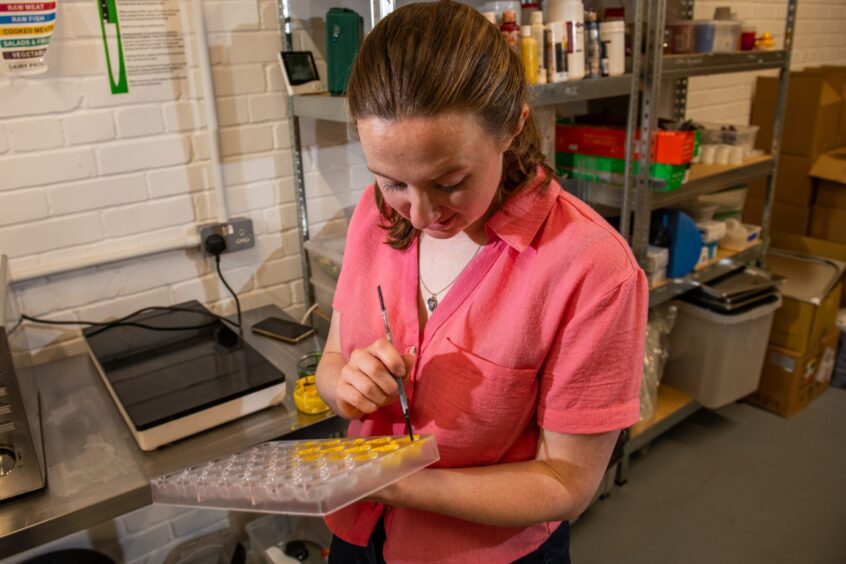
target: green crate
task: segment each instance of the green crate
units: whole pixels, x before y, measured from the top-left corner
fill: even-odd
[[[605,157],[572,153],[556,152],[556,165],[559,175],[565,175],[582,180],[617,183],[622,184],[625,171],[625,160]],[[663,187],[655,187],[655,191],[670,191],[679,188],[684,181],[687,165],[673,165],[657,163],[651,163],[649,175],[651,179],[663,181]],[[637,174],[639,169],[639,163],[635,161],[632,173]]]

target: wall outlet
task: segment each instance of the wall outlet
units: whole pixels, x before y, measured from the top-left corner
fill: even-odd
[[[223,236],[226,241],[226,249],[224,253],[234,252],[251,248],[255,246],[255,239],[252,220],[248,218],[232,218],[229,223],[217,223],[201,225],[199,231],[202,249],[204,254],[208,255],[205,246],[205,242],[208,237],[213,234],[218,234]]]

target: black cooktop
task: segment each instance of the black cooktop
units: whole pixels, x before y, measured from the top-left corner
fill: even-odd
[[[286,381],[285,376],[225,323],[212,316],[199,302],[192,301],[174,306],[168,310],[155,310],[133,317],[128,321],[145,325],[173,329],[169,331],[157,331],[131,326],[92,327],[82,331],[92,352],[136,429],[142,431]]]

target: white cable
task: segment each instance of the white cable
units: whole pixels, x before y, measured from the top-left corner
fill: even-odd
[[[305,325],[308,320],[309,316],[318,308],[318,304],[315,303],[306,311],[301,319],[300,323],[301,325]]]

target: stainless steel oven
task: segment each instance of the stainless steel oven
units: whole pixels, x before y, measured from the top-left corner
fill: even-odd
[[[10,272],[7,258],[0,253],[0,355],[0,501],[45,487],[46,479],[40,418],[40,406],[36,374],[31,362],[31,357],[23,326],[19,326],[19,308],[10,285]]]

